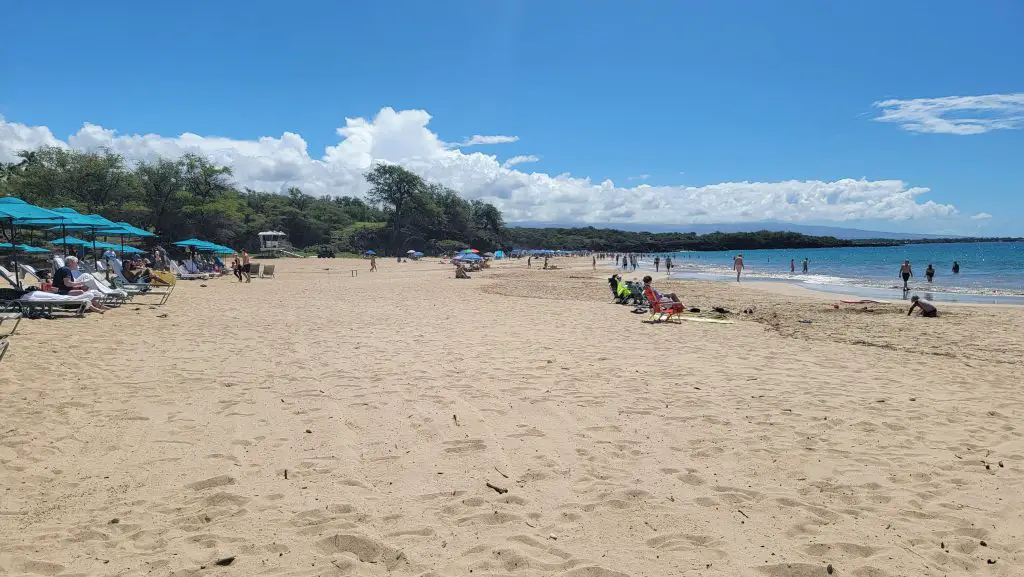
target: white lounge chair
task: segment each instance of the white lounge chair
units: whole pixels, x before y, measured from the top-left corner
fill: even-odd
[[[262,270],[260,273],[260,278],[275,278],[275,269],[276,265],[268,264],[263,266]]]

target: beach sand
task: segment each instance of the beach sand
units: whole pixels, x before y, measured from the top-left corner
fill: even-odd
[[[907,318],[905,304],[833,307],[835,295],[712,282],[655,283],[696,307],[755,311],[728,315],[736,324],[647,324],[628,307],[611,304],[605,273],[591,271],[589,259],[555,259],[561,270],[545,271],[512,261],[460,281],[436,261],[400,264],[383,258],[372,275],[365,260],[277,260],[278,277],[237,285],[232,277],[182,283],[163,308],[135,302],[100,317],[23,321],[0,371],[0,575],[372,575],[609,577],[686,575],[813,576],[859,576],[1024,575],[1024,458],[1022,384],[1024,311],[1010,307],[940,306],[940,319]]]

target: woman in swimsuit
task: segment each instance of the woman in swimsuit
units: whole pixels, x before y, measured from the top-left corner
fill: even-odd
[[[909,291],[908,281],[913,275],[911,265],[909,260],[906,260],[900,268],[899,274],[902,278],[904,283],[903,288],[904,292]]]
[[[935,270],[932,265],[933,264],[929,264],[925,271],[926,275],[927,282],[931,283],[935,274]]]

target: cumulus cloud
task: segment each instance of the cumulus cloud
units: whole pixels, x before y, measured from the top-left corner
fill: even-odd
[[[882,114],[873,120],[897,123],[903,129],[914,132],[964,135],[980,134],[995,130],[1008,130],[1024,128],[1024,93],[1012,93],[975,96],[952,96],[936,98],[923,98],[903,100],[893,99],[875,102],[874,107],[882,109]]]
[[[728,182],[701,186],[663,185],[620,186],[611,181],[594,182],[584,177],[517,170],[514,163],[500,162],[496,156],[453,149],[428,127],[431,116],[423,110],[398,111],[385,107],[373,118],[348,118],[337,132],[340,141],[312,157],[304,138],[288,131],[280,136],[246,140],[186,133],[177,136],[126,134],[88,123],[64,142],[57,140],[46,127],[32,127],[0,120],[0,161],[11,161],[18,150],[50,143],[90,151],[104,146],[133,161],[195,153],[232,168],[236,184],[258,190],[282,192],[293,185],[313,195],[362,195],[367,190],[363,175],[376,162],[398,163],[430,180],[450,186],[468,198],[490,201],[503,211],[506,220],[569,223],[632,223],[673,225],[774,220],[796,222],[931,219],[959,216],[956,207],[922,199],[929,189],[909,186],[900,180],[841,179],[830,182],[814,180],[790,180],[778,182]]]
[[[980,212],[969,217],[974,220],[988,220],[993,218],[991,214],[983,212]]]
[[[519,156],[514,156],[506,160],[502,165],[505,169],[518,164],[537,162],[541,160],[539,156],[533,155],[517,155]]]
[[[517,142],[520,138],[516,136],[491,135],[489,136],[481,135],[473,135],[473,136],[460,142],[457,146],[468,147],[478,145],[504,144]]]

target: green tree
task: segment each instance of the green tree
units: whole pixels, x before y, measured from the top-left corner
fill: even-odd
[[[371,186],[367,194],[371,202],[375,203],[383,208],[391,229],[391,235],[389,246],[392,254],[397,253],[400,248],[400,229],[408,216],[406,209],[415,203],[424,191],[425,183],[418,175],[400,166],[391,164],[378,164],[363,176]]]

